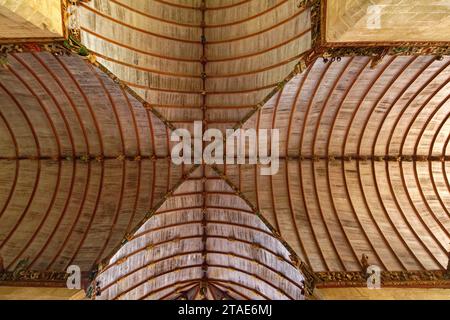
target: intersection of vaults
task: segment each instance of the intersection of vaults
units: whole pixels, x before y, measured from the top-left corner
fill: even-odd
[[[366,286],[366,269],[373,264],[381,269],[382,286],[401,288],[450,288],[450,65],[449,2],[406,6],[400,1],[374,0],[132,0],[45,0],[46,11],[27,0],[14,4],[0,0],[0,153],[0,285],[43,286],[64,286],[68,266],[79,265],[85,281],[90,283],[89,296],[98,299],[282,299],[326,298],[327,288]],[[280,163],[278,172],[271,176],[260,175],[261,166],[250,164],[204,165],[175,165],[171,159],[171,133],[179,127],[193,131],[194,121],[201,121],[205,129],[279,129],[280,139]],[[415,33],[405,32],[417,20]]]

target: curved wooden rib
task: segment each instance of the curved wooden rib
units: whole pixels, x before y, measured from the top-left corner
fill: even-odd
[[[216,299],[219,293],[214,290],[219,290],[224,294],[237,299],[247,298],[258,299],[304,299],[303,276],[290,261],[289,251],[270,233],[270,231],[256,215],[247,213],[250,209],[244,201],[232,192],[224,180],[208,179],[202,170],[211,171],[207,176],[214,176],[213,170],[200,168],[192,174],[193,179],[186,180],[178,189],[161,207],[112,258],[96,279],[100,284],[101,292],[99,299],[163,299],[180,297],[184,293],[188,299],[204,298]],[[191,295],[177,287],[185,282],[192,289],[191,283],[196,281],[199,292],[206,286],[204,295]],[[216,207],[230,207],[226,211]],[[198,207],[198,209],[184,209],[188,207]],[[186,193],[195,189],[197,193]],[[205,178],[195,180],[196,176]]]

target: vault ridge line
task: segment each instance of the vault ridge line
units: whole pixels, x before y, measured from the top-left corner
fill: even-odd
[[[295,155],[279,156],[278,159],[285,161],[297,161],[302,162],[307,161],[314,162],[327,161],[331,163],[336,162],[353,162],[357,161],[364,162],[415,162],[450,162],[450,155],[433,155],[407,154],[392,154],[380,155],[382,154],[369,155],[353,153],[346,153],[342,155],[327,155],[329,156],[315,154],[309,155]],[[223,160],[224,165],[228,157],[224,156]],[[249,160],[250,156],[246,156],[242,159]],[[9,160],[9,158],[0,158],[0,160]],[[256,154],[256,159],[259,160],[260,156]],[[224,138],[224,146],[226,142],[226,138]],[[237,159],[236,154],[233,159]],[[161,159],[166,159],[166,157],[162,157]]]
[[[123,89],[140,102],[146,110],[150,110],[171,132],[177,129],[171,122],[166,119],[138,94],[128,86],[102,64],[97,61],[95,55],[91,54],[88,49],[73,37],[70,33],[68,39],[63,42],[59,41],[43,44],[26,43],[19,45],[15,44],[7,47],[9,52],[17,52],[30,51],[39,51],[43,50],[51,53],[55,55],[66,55],[76,54],[99,70],[104,73]],[[172,189],[167,192],[145,216],[143,220],[131,230],[131,234],[138,230],[154,213],[177,188],[189,177],[191,173],[197,169],[198,165],[194,165],[175,185]],[[112,250],[110,254],[105,257],[103,261],[109,260],[128,240],[129,235],[128,233],[118,246]],[[84,155],[79,157],[79,160],[86,162],[93,160],[98,161],[102,161],[106,159],[102,157],[92,158],[91,155]],[[94,262],[93,272],[96,272],[103,263]],[[125,160],[131,157],[125,155],[120,155],[115,159]],[[134,161],[139,159],[136,157],[132,157]],[[154,160],[158,160],[158,158],[153,157]],[[8,68],[7,61],[5,65]],[[170,149],[169,156],[170,158]]]
[[[298,59],[298,61],[291,72],[273,88],[271,92],[261,101],[254,106],[253,110],[251,110],[239,121],[234,125],[232,129],[236,131],[244,126],[247,121],[255,114],[260,111],[269,100],[284,88],[287,83],[296,76],[302,73],[319,58],[321,54],[316,50],[315,46],[313,33],[315,33],[315,28],[317,28],[317,24],[311,16],[311,48],[302,53]],[[305,10],[309,8],[313,11],[313,8],[320,4],[321,0],[298,0],[297,7],[300,10]]]

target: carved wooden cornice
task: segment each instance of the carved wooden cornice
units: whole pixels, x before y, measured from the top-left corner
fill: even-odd
[[[71,36],[75,37],[76,39],[80,40],[80,30],[79,23],[76,10],[77,5],[78,7],[82,3],[87,3],[92,0],[61,0],[62,24],[63,22],[63,36],[67,39]]]
[[[381,271],[381,287],[403,287],[446,288],[450,288],[450,273],[443,270],[436,271]],[[340,287],[367,287],[367,275],[363,272],[343,272],[316,272],[315,275],[318,280],[317,285],[318,288]]]
[[[35,287],[39,286],[50,287],[65,287],[69,274],[65,272],[49,271],[40,271],[22,270],[17,271],[6,271],[0,273],[0,286],[18,286]]]
[[[64,47],[64,40],[52,41],[47,42],[11,43],[0,44],[0,67],[8,68],[8,54],[14,53],[29,52],[49,52],[56,55],[61,55],[68,54],[67,48]]]

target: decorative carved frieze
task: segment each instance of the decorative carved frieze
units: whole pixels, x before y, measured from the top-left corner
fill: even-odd
[[[446,288],[450,288],[450,274],[444,270],[440,270],[436,271],[381,271],[381,281],[382,287],[425,287]],[[319,287],[367,287],[367,275],[363,272],[316,272],[315,275],[318,280],[317,285]]]
[[[6,58],[7,54],[13,53],[30,52],[40,52],[44,51],[59,55],[67,54],[68,52],[64,46],[64,42],[59,40],[54,42],[44,43],[24,43],[4,44],[0,44],[0,57]]]
[[[18,270],[20,271],[6,271],[0,273],[0,285],[2,285],[2,282],[19,282],[17,281],[24,282],[64,282],[68,279],[69,274],[65,272],[47,271]]]

